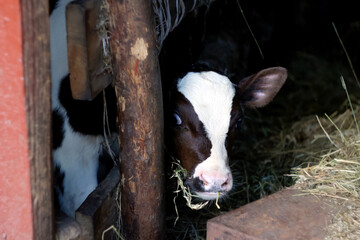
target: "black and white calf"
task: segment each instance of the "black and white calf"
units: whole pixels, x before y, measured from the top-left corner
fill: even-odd
[[[62,211],[70,216],[74,216],[75,212],[89,194],[93,191],[109,169],[112,163],[104,147],[104,140],[103,115],[104,105],[102,93],[92,101],[84,101],[74,100],[71,95],[68,65],[65,14],[65,7],[72,0],[61,0],[56,2],[50,16],[50,34],[52,90],[53,130],[53,155],[55,174],[54,180],[56,193],[56,197]],[[116,110],[116,99],[113,89],[106,89],[106,94],[109,117],[109,125],[112,132],[115,132],[116,126],[115,118]],[[116,135],[112,134],[110,142],[115,142],[114,146],[117,146],[116,141]]]
[[[242,78],[251,67],[260,63],[253,61],[252,53],[258,54],[258,49],[253,49],[250,43],[252,39],[247,29],[242,28],[243,21],[236,1],[215,1],[208,9],[201,10],[194,16],[189,15],[164,43],[164,50],[160,57],[163,73],[163,79],[177,77],[176,82],[172,86],[169,104],[165,104],[168,117],[165,130],[170,152],[181,164],[187,171],[186,183],[195,194],[201,199],[210,200],[225,196],[233,188],[233,177],[229,164],[230,151],[238,134],[246,108],[260,108],[265,106],[273,99],[285,82],[287,77],[287,69],[280,67],[265,68],[248,77]],[[259,31],[259,42],[261,43],[263,32]],[[175,48],[165,49],[175,42]],[[178,70],[176,68],[186,66]]]
[[[171,132],[172,149],[175,156],[180,160],[181,164],[188,172],[187,185],[201,198],[207,200],[215,199],[219,192],[224,195],[232,189],[233,179],[229,165],[228,152],[231,148],[238,124],[241,120],[243,107],[257,108],[265,106],[272,100],[286,80],[287,72],[284,68],[278,67],[265,69],[234,84],[223,74],[207,69],[207,62],[215,66],[218,61],[210,58],[218,58],[220,54],[205,54],[201,62],[202,70],[189,72],[176,81],[176,89],[172,92],[170,101],[172,109],[170,115],[173,123],[166,131]],[[65,7],[72,0],[59,0],[51,14],[50,21],[52,81],[52,102],[54,125],[54,149],[53,154],[54,160],[56,191],[61,210],[70,216],[74,216],[75,211],[85,199],[96,187],[101,178],[100,173],[102,160],[106,154],[103,145],[104,141],[103,132],[103,95],[99,96],[91,102],[79,101],[72,99],[70,90],[65,19]],[[115,133],[116,125],[116,100],[113,89],[108,88],[106,92],[110,130]],[[218,53],[226,53],[224,59],[234,54],[236,47],[229,41],[221,41],[225,50]],[[111,140],[115,142],[116,138],[114,133]],[[221,65],[225,66],[224,62],[220,59]],[[212,46],[208,51],[214,51]]]
[[[229,165],[228,152],[231,148],[233,139],[236,135],[236,130],[243,116],[242,107],[257,108],[262,107],[268,104],[281,88],[287,77],[286,69],[279,67],[274,67],[263,70],[234,84],[225,76],[213,71],[190,72],[178,80],[175,90],[172,94],[172,127],[173,149],[175,156],[179,159],[181,164],[188,172],[187,183],[195,194],[202,199],[209,200],[216,199],[219,191],[222,197],[231,190],[233,185],[233,179]]]

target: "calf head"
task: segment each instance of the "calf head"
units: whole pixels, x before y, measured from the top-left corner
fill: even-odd
[[[231,190],[233,185],[233,178],[229,166],[228,151],[231,147],[235,133],[243,116],[241,110],[243,106],[253,108],[263,107],[270,102],[279,90],[287,78],[287,73],[286,69],[278,67],[263,70],[242,80],[234,85],[227,77],[211,71],[191,72],[178,80],[176,89],[172,95],[172,126],[173,152],[188,173],[186,182],[192,191],[199,197],[206,200],[216,199],[219,192],[222,197]]]

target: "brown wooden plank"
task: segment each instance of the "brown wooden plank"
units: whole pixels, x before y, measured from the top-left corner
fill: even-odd
[[[276,239],[306,239],[319,240],[325,237],[327,225],[330,221],[331,206],[320,198],[310,195],[300,195],[302,191],[287,189],[271,195],[220,216],[210,219],[207,224],[207,240],[224,239],[235,239],[239,240],[246,239],[252,240],[259,239],[265,239],[269,240]]]
[[[110,43],[113,59],[112,63],[115,77],[115,88],[118,100],[119,135],[122,191],[122,216],[125,239],[159,239],[163,238],[164,216],[164,199],[163,195],[164,185],[163,162],[163,128],[162,95],[156,41],[154,18],[152,10],[152,1],[136,0],[108,0],[109,8],[110,36]]]
[[[112,82],[112,76],[106,68],[104,60],[102,42],[99,35],[98,24],[102,11],[101,7],[102,1],[92,0],[85,1],[78,1],[68,4],[66,8],[66,20],[67,38],[68,58],[70,78],[70,84],[73,98],[81,100],[91,100],[95,97]]]
[[[29,139],[29,151],[31,174],[31,180],[33,211],[34,239],[54,239],[54,233],[53,197],[52,178],[51,143],[51,94],[50,71],[49,21],[49,11],[48,0],[21,0],[22,10],[23,57],[24,77],[27,114],[27,124]]]
[[[86,199],[76,212],[76,221],[80,224],[82,231],[82,237],[78,239],[84,239],[88,240],[95,239],[102,239],[103,232],[110,227],[113,226],[119,231],[117,224],[119,219],[119,210],[117,201],[117,197],[118,185],[120,181],[120,175],[118,167],[116,165],[110,172],[107,176],[98,186]],[[116,239],[116,234],[112,231],[108,231],[104,236],[104,240]]]

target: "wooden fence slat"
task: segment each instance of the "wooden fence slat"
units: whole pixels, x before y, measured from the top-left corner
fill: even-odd
[[[50,70],[49,22],[49,4],[48,0],[21,0],[22,12],[23,57],[24,76],[27,117],[27,124],[29,140],[29,151],[33,216],[34,239],[54,239],[53,193],[52,183],[51,138],[51,93]]]
[[[119,169],[116,165],[106,177],[91,194],[87,197],[86,201],[82,204],[76,212],[76,219],[82,229],[81,237],[78,238],[87,240],[96,239],[102,239],[103,232],[107,229],[112,226],[118,231],[121,229],[118,229],[119,212],[117,200],[118,186],[120,179]],[[107,231],[104,235],[104,240],[117,239],[114,231]]]

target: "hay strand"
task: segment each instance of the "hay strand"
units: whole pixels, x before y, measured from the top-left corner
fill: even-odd
[[[126,239],[122,236],[121,235],[116,228],[112,225],[113,226],[111,226],[103,231],[102,236],[102,240],[106,239],[105,238],[105,234],[110,231],[114,231],[116,235],[118,238],[118,239],[123,240],[124,240]]]
[[[351,101],[349,94],[347,90],[347,89],[343,76],[339,77],[341,78],[341,82],[344,89],[346,93],[349,104],[354,120],[354,122],[356,126],[357,132],[358,130],[358,134],[360,137],[360,130],[357,122],[356,117],[354,113],[354,111]]]
[[[179,218],[179,213],[177,207],[176,200],[178,196],[179,193],[182,193],[183,198],[186,200],[186,204],[190,209],[195,210],[199,210],[205,207],[209,202],[209,201],[202,202],[198,203],[192,203],[192,199],[197,196],[192,195],[189,187],[185,185],[183,179],[186,179],[187,175],[187,171],[180,165],[180,161],[178,159],[174,159],[174,161],[172,164],[173,175],[169,178],[175,178],[177,181],[177,187],[175,191],[173,192],[176,193],[176,194],[173,199],[176,215],[176,220],[175,218],[174,225],[175,225]]]
[[[250,26],[246,18],[242,8],[240,4],[239,0],[237,0],[237,3],[239,7],[241,13],[247,27],[250,32],[250,35],[251,33],[253,40],[254,38],[255,44],[256,44],[260,54],[263,60],[264,58],[264,56],[260,46]]]
[[[332,22],[333,27],[336,34],[342,47],[345,54],[349,63],[351,69],[354,76],[359,87],[360,87],[360,82],[355,71],[351,60],[347,51],[339,34],[336,27],[334,22]]]

